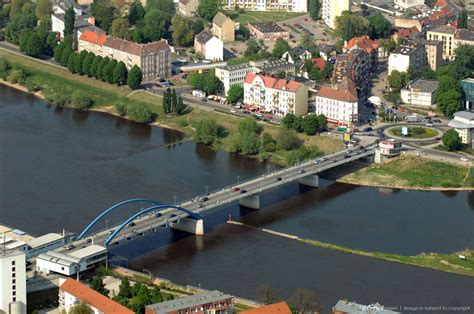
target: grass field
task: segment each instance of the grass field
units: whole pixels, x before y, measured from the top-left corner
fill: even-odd
[[[242,26],[245,25],[249,22],[271,22],[269,21],[278,22],[283,21],[289,19],[300,16],[306,13],[284,12],[271,12],[251,11],[247,11],[244,13],[240,14],[233,10],[228,10],[224,12],[232,19],[236,22],[240,22]]]
[[[419,126],[414,126],[412,127],[408,127],[408,135],[406,135],[406,136],[402,134],[402,127],[398,127],[389,129],[388,133],[395,136],[400,137],[405,137],[415,139],[424,139],[436,137],[438,133],[435,129]]]
[[[356,184],[391,187],[430,188],[449,188],[474,187],[473,175],[469,166],[461,166],[434,161],[420,157],[410,156],[402,156],[380,164],[374,164],[368,167],[346,176],[339,181]]]
[[[346,253],[376,258],[388,261],[398,262],[423,267],[435,269],[442,271],[469,276],[474,276],[474,252],[471,250],[467,249],[461,252],[457,252],[450,254],[428,253],[424,253],[414,256],[406,256],[394,254],[374,252],[366,252],[335,245],[307,239],[299,239],[301,242],[320,247],[341,251]],[[466,259],[460,259],[458,255],[464,255]]]

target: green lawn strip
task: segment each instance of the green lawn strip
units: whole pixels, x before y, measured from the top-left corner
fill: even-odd
[[[424,127],[417,126],[415,127],[408,127],[408,135],[406,136],[402,134],[402,127],[400,127],[394,128],[389,130],[389,134],[400,137],[406,137],[410,138],[419,139],[430,138],[435,137],[439,134],[436,130]],[[412,130],[415,129],[422,130],[423,132],[418,134],[414,133],[412,133]]]
[[[424,253],[414,256],[406,256],[388,253],[372,252],[367,252],[327,243],[309,239],[299,239],[301,242],[320,247],[336,250],[341,252],[380,259],[388,261],[396,262],[434,269],[447,272],[470,276],[474,276],[474,269],[473,250],[467,249],[465,251],[448,254],[430,253],[428,254]],[[464,255],[467,260],[460,259],[457,255]]]
[[[247,25],[248,22],[279,22],[306,14],[305,13],[285,12],[267,12],[251,11],[247,11],[241,14],[234,10],[228,10],[224,13],[236,22],[240,22],[242,26],[243,25]]]

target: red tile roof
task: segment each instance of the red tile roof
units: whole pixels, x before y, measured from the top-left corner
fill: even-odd
[[[324,70],[325,66],[325,60],[322,58],[312,58],[311,60],[314,66],[318,67],[320,70]]]
[[[333,88],[324,86],[322,87],[317,95],[318,97],[322,97],[346,102],[354,102],[358,101],[357,91],[354,85],[355,84],[348,80],[344,82]]]
[[[80,36],[80,40],[88,42],[99,45],[103,45],[107,38],[107,35],[91,31],[86,31]]]
[[[303,84],[295,81],[291,81],[283,79],[279,79],[269,76],[262,75],[251,73],[247,73],[246,77],[244,82],[248,84],[252,84],[255,78],[258,77],[263,81],[264,85],[266,88],[270,88],[282,90],[292,92],[296,92]]]
[[[268,305],[255,309],[250,310],[242,311],[241,314],[290,314],[292,313],[290,308],[289,307],[286,302],[281,302],[277,303]]]
[[[110,299],[96,291],[90,288],[71,278],[68,278],[60,287],[60,289],[72,295],[83,302],[97,309],[106,314],[112,313],[127,314],[134,314],[134,312],[129,309]]]
[[[350,49],[356,46],[360,48],[365,50],[367,53],[371,53],[374,49],[378,49],[378,43],[377,43],[372,40],[367,36],[361,36],[359,37],[355,37],[351,39],[346,43],[345,48]]]

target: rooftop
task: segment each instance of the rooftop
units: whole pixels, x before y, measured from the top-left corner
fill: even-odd
[[[243,311],[242,310],[241,314],[270,314],[268,313],[275,314],[291,314],[292,312],[287,303],[283,301],[278,303],[266,305],[259,308]]]
[[[260,31],[260,32],[265,33],[283,32],[286,31],[277,24],[278,23],[272,22],[263,22],[257,23],[253,22],[249,22],[249,25],[251,25]]]
[[[87,258],[87,257],[106,252],[108,250],[104,247],[99,245],[94,245],[94,244],[73,252],[69,254],[71,256],[80,259]]]
[[[426,93],[433,93],[438,88],[439,84],[439,82],[435,80],[430,80],[416,79],[410,83],[409,82],[408,87],[413,90],[413,89]]]
[[[216,290],[200,294],[188,296],[180,298],[173,300],[163,302],[150,305],[147,305],[147,308],[153,311],[158,314],[164,314],[186,308],[197,306],[202,304],[225,300],[227,299],[231,299],[234,297],[232,295],[226,294]]]
[[[133,314],[134,312],[114,301],[110,299],[96,291],[77,281],[69,277],[60,287],[60,289],[74,296],[78,299],[91,306],[99,310],[100,312],[109,314],[110,313]]]
[[[216,24],[218,26],[223,26],[223,24],[227,21],[234,22],[231,19],[221,12],[219,12],[214,16],[213,20],[213,24]]]
[[[263,83],[266,88],[270,88],[275,89],[291,92],[296,92],[300,87],[304,86],[304,84],[294,81],[282,79],[278,79],[271,76],[262,75],[258,74],[251,73],[247,73],[244,83],[251,84],[255,83],[255,79],[259,78]]]
[[[459,29],[456,34],[455,37],[457,39],[466,41],[470,41],[474,42],[474,32],[470,30],[464,29]]]
[[[352,49],[350,48],[357,47],[363,49],[368,53],[370,53],[376,49],[378,49],[379,45],[378,43],[370,39],[369,36],[362,36],[358,37],[355,37],[351,39],[345,44],[345,48],[348,49]]]
[[[384,308],[384,306],[377,303],[369,305],[364,305],[358,304],[354,302],[350,302],[345,300],[339,300],[335,306],[333,311],[338,311],[347,313],[356,314],[392,314],[400,312],[395,312]]]
[[[33,249],[34,248],[40,247],[50,243],[58,240],[63,239],[63,235],[55,233],[49,233],[42,236],[36,238],[32,240],[27,243],[29,247]]]
[[[25,253],[19,250],[6,250],[0,249],[0,260],[1,258],[5,258],[12,257],[22,255],[23,255],[24,257]]]
[[[411,46],[401,45],[403,46],[398,46],[393,52],[393,54],[395,54],[410,55],[416,52],[419,47],[417,46]]]
[[[196,39],[199,43],[204,44],[206,43],[214,37],[212,33],[208,30],[202,30],[197,36],[196,34]]]
[[[358,102],[358,97],[357,90],[353,82],[349,80],[345,80],[339,84],[333,87],[329,87],[325,86],[322,87],[317,95],[317,97],[332,99],[339,101],[348,102]]]
[[[103,45],[107,38],[107,35],[99,33],[100,32],[95,32],[87,30],[80,36],[79,40],[84,41],[94,44],[99,45]]]
[[[462,81],[462,82],[473,83],[474,85],[474,78],[467,78],[463,80]]]
[[[53,262],[60,265],[70,267],[75,264],[78,264],[80,261],[80,259],[72,257],[66,254],[53,251],[49,251],[49,252],[41,254],[37,256],[37,259],[40,259]]]
[[[428,31],[429,32],[442,33],[446,34],[450,34],[454,35],[456,32],[456,28],[454,28],[450,26],[444,25],[442,25]]]

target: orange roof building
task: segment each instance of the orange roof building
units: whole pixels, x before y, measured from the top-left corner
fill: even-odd
[[[377,50],[379,46],[378,42],[374,41],[369,38],[369,36],[362,36],[358,37],[354,37],[345,43],[344,50],[349,51],[353,48],[358,48],[363,49],[369,54]]]
[[[320,57],[321,58],[312,58],[311,60],[313,64],[313,66],[317,67],[321,70],[324,70],[326,64],[324,59]]]
[[[248,310],[241,312],[241,314],[292,314],[291,310],[286,302],[282,302],[276,303],[264,306],[259,308]]]
[[[60,309],[64,309],[67,313],[76,304],[82,302],[88,305],[93,309],[95,313],[114,314],[112,313],[123,314],[133,314],[134,312],[83,284],[71,278],[69,278],[60,285],[59,290],[59,301]]]
[[[80,36],[80,40],[88,42],[94,44],[99,45],[103,45],[107,39],[107,35],[92,31],[86,31]]]

